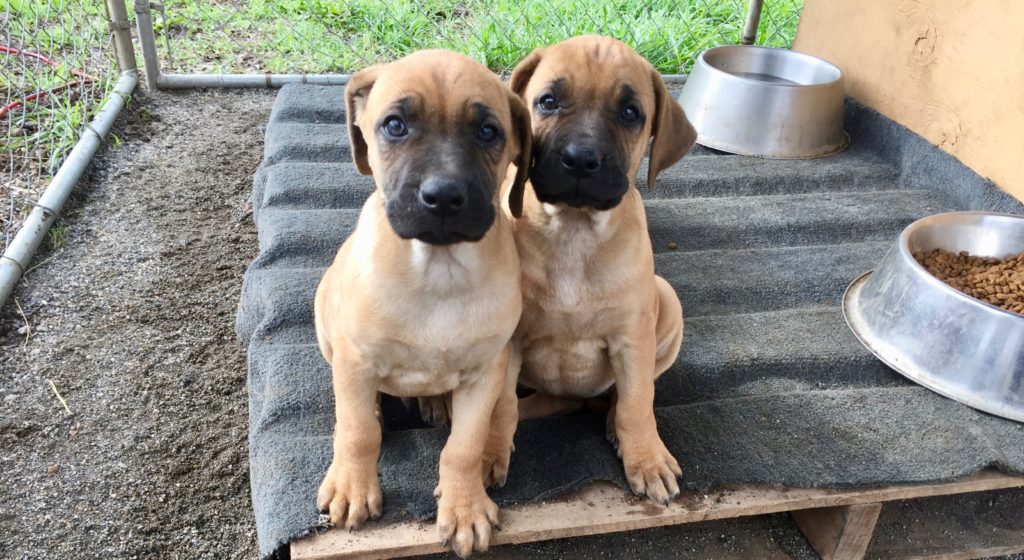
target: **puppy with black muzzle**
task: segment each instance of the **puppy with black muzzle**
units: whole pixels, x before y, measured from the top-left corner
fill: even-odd
[[[519,382],[537,391],[519,402],[521,419],[579,409],[585,400],[612,392],[606,432],[622,458],[631,489],[665,505],[679,492],[680,467],[658,435],[653,408],[655,379],[675,361],[683,339],[682,306],[670,284],[654,274],[654,259],[642,200],[634,184],[645,152],[651,148],[647,184],[652,189],[657,174],[680,159],[694,145],[695,131],[668,92],[658,71],[626,45],[609,37],[579,37],[533,52],[514,69],[509,86],[532,108],[534,160],[521,217],[512,225],[522,263],[523,315],[514,340],[523,357]]]
[[[440,457],[437,524],[441,540],[461,556],[486,548],[499,510],[486,493],[484,485],[504,483],[517,419],[515,385],[518,362],[510,363],[510,340],[521,314],[520,267],[508,217],[498,210],[500,190],[512,162],[521,170],[512,181],[512,198],[518,208],[531,151],[528,109],[489,70],[465,56],[445,51],[422,51],[390,64],[371,67],[352,76],[345,93],[353,158],[360,172],[373,175],[377,188],[364,205],[355,230],[342,246],[320,284],[315,299],[316,331],[321,352],[331,367],[336,406],[333,460],[319,489],[318,504],[334,524],[354,528],[383,510],[377,465],[381,442],[377,392],[403,397],[451,394],[451,433]]]

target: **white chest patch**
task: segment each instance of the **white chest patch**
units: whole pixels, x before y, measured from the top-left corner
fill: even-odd
[[[452,291],[469,289],[479,280],[482,272],[480,251],[478,247],[469,243],[461,243],[445,246],[435,246],[416,240],[412,240],[411,266],[418,279],[423,282],[423,287],[430,292],[448,293]]]
[[[612,212],[604,211],[589,211],[567,210],[545,203],[544,208],[550,219],[545,232],[551,243],[558,251],[558,258],[552,259],[546,271],[548,284],[552,294],[559,304],[569,307],[574,307],[578,305],[588,284],[587,270],[601,246],[610,234],[609,222]]]

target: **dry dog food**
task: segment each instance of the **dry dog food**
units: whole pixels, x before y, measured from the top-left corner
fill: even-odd
[[[1024,315],[1024,253],[1002,259],[973,256],[963,250],[959,254],[939,249],[928,252],[919,252],[914,254],[915,259],[932,274],[950,286],[976,298],[1006,310]]]

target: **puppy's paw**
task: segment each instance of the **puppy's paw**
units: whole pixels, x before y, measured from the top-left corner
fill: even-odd
[[[513,447],[507,447],[504,452],[497,452],[485,451],[482,460],[482,477],[484,486],[488,488],[502,488],[506,483],[511,454],[514,449]]]
[[[484,552],[488,549],[492,526],[498,526],[498,507],[487,495],[482,485],[464,484],[459,486],[438,487],[434,494],[438,499],[437,527],[442,546],[446,547],[450,544],[453,551],[461,558],[467,558],[473,551]]]
[[[626,477],[634,493],[648,496],[653,502],[667,507],[670,500],[679,494],[678,478],[683,474],[678,463],[659,438],[654,441],[644,445],[620,445]]]
[[[615,430],[613,414],[609,413],[606,417],[606,438],[613,447],[618,457],[622,459],[622,452],[620,448],[619,441]]]
[[[428,397],[418,397],[417,400],[421,418],[427,423],[435,427],[443,427],[450,424],[451,414],[451,395],[448,393],[443,395]]]
[[[380,516],[382,511],[382,497],[377,476],[376,464],[362,465],[343,462],[333,462],[330,467],[319,489],[317,503],[319,510],[329,514],[330,522],[338,527],[343,526],[350,530],[359,526],[369,518]]]

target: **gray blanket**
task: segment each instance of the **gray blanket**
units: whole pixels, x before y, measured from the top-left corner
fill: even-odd
[[[838,304],[849,281],[873,267],[904,225],[922,216],[958,208],[1024,213],[1020,204],[908,130],[851,101],[846,116],[852,146],[836,156],[811,161],[776,161],[719,154],[699,147],[660,177],[653,193],[644,189],[657,270],[677,289],[686,312],[686,336],[678,362],[658,381],[656,406],[660,433],[683,467],[685,484],[692,488],[744,483],[817,487],[867,486],[955,479],[991,465],[1010,472],[1024,472],[1024,426],[978,412],[913,385],[874,359],[847,330]],[[325,268],[355,223],[359,208],[374,183],[354,170],[347,141],[341,88],[293,85],[281,89],[266,134],[265,162],[255,178],[253,202],[261,252],[246,274],[237,320],[238,337],[248,345],[249,368],[251,485],[262,556],[284,553],[288,541],[322,526],[314,504],[316,489],[330,460],[333,404],[329,369],[317,351],[312,320],[312,295]],[[506,488],[492,494],[501,505],[555,496],[597,479],[624,485],[622,467],[603,435],[603,418],[582,414],[522,422]],[[432,517],[438,456],[447,431],[427,427],[395,401],[386,401],[381,477],[387,516]]]

